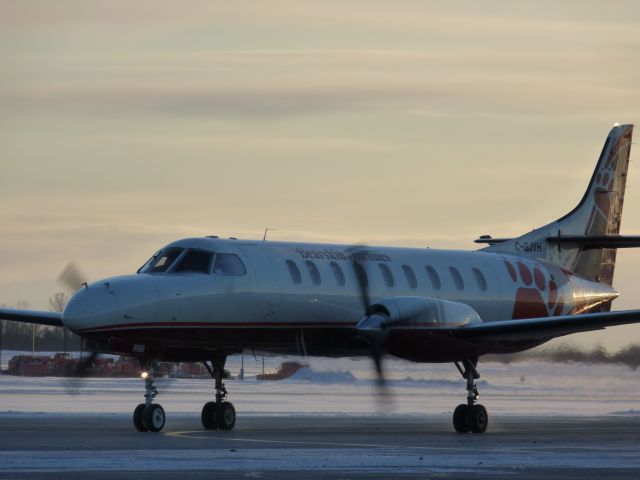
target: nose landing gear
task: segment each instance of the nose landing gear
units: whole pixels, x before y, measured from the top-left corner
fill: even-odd
[[[484,406],[476,403],[479,397],[479,393],[476,386],[475,382],[480,376],[476,369],[477,362],[477,358],[473,359],[465,359],[462,363],[464,368],[460,366],[459,362],[454,363],[467,383],[467,404],[460,404],[455,410],[453,416],[453,425],[457,433],[466,433],[470,432],[477,433],[484,433],[488,426],[488,414]]]
[[[203,407],[201,414],[201,419],[203,427],[208,430],[213,430],[217,429],[224,430],[230,430],[234,428],[236,419],[236,414],[235,409],[232,403],[226,401],[227,391],[222,380],[229,377],[229,372],[224,369],[226,357],[210,360],[211,365],[207,362],[203,362],[211,376],[215,381],[215,401],[207,402]]]
[[[161,405],[152,403],[158,393],[158,389],[154,386],[156,363],[151,361],[146,370],[142,375],[145,381],[145,402],[138,405],[135,409],[133,415],[133,422],[136,429],[141,432],[159,432],[165,426],[166,416],[164,410]]]

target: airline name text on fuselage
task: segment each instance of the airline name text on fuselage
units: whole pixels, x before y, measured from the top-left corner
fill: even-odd
[[[341,261],[354,261],[387,262],[391,262],[391,257],[383,253],[371,251],[355,251],[351,252],[333,251],[325,249],[321,250],[312,250],[297,248],[294,250],[304,259],[308,259]]]

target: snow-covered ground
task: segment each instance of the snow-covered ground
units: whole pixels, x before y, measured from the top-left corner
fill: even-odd
[[[262,358],[245,357],[245,380],[227,380],[230,397],[240,415],[344,414],[385,413],[450,415],[453,408],[466,398],[465,384],[453,364],[416,364],[388,358],[385,367],[390,395],[382,397],[376,394],[371,361],[367,359],[329,359],[317,358],[295,359],[310,364],[291,378],[280,381],[257,381],[254,376],[262,371]],[[509,415],[640,415],[640,372],[616,365],[561,364],[528,361],[509,365],[497,363],[481,363],[479,367],[482,377],[478,384],[482,401],[492,414]],[[84,413],[130,413],[138,402],[143,400],[143,381],[139,379],[84,379],[79,385],[77,380],[52,377],[32,378],[0,375],[0,414],[11,415],[21,412]],[[163,405],[168,414],[199,413],[203,403],[211,399],[213,382],[206,379],[158,379],[157,384],[160,393],[156,401]],[[265,357],[265,372],[274,372],[282,362],[292,358]],[[240,372],[240,356],[229,358],[227,366],[233,376]],[[4,369],[10,355],[5,351],[2,357]]]

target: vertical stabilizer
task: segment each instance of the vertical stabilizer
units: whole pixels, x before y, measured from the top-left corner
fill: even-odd
[[[590,280],[602,282],[612,286],[616,255],[616,248],[586,248],[578,244],[550,243],[546,239],[550,237],[568,235],[601,236],[619,235],[632,137],[633,125],[615,125],[609,133],[588,187],[582,199],[574,209],[556,221],[522,236],[485,248],[489,252],[501,252],[545,259]]]

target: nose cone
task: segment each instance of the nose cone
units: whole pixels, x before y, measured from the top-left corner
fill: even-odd
[[[63,324],[73,330],[82,330],[100,327],[126,326],[128,324],[144,324],[156,322],[159,305],[159,296],[155,278],[148,275],[129,275],[127,276],[113,277],[93,283],[78,291],[70,300],[63,314]]]
[[[108,286],[97,282],[89,285],[87,288],[81,288],[69,301],[63,313],[63,324],[68,328],[75,331],[82,330],[108,324],[112,324],[117,322],[120,315],[118,301],[115,292]]]

